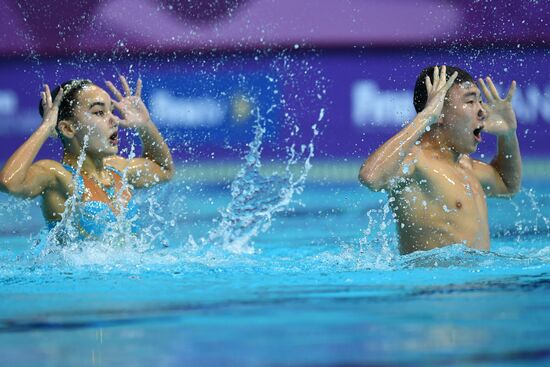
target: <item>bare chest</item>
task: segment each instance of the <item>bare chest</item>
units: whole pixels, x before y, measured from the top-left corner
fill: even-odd
[[[395,191],[395,205],[400,205],[399,212],[408,212],[408,217],[416,217],[416,220],[438,220],[443,219],[448,220],[452,218],[452,222],[463,219],[485,217],[487,212],[485,195],[479,182],[472,172],[466,168],[451,168],[443,166],[434,165],[420,173],[416,178],[412,179]]]

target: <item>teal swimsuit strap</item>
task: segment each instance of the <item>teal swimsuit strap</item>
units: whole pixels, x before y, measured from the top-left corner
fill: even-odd
[[[119,177],[122,183],[123,178],[123,174],[117,169],[111,166],[105,166],[105,170],[106,169],[110,171],[119,176]],[[108,190],[110,195],[114,195],[115,193],[115,185],[112,186],[106,189]],[[131,198],[130,201],[132,200]]]
[[[76,170],[71,166],[67,164],[63,163],[62,162],[63,167],[67,170],[71,172],[73,175],[76,174]]]
[[[123,173],[117,169],[111,166],[105,166],[105,169],[109,170],[116,174],[122,179],[123,177]],[[63,162],[63,167],[68,170],[71,174],[76,175],[77,172],[76,171],[73,167],[64,163]],[[79,177],[81,176],[79,175],[78,175]]]
[[[90,234],[101,234],[105,227],[105,223],[100,220],[98,222],[98,214],[103,213],[99,216],[111,222],[116,220],[109,206],[103,202],[91,201],[86,201],[82,207],[77,222],[82,235],[84,238]],[[85,189],[84,178],[72,167],[63,163],[64,168],[71,172],[75,178],[78,192],[83,193]],[[129,218],[136,217],[137,209],[132,197],[128,203],[126,216]],[[105,168],[116,174],[122,179],[123,175],[120,171],[110,166],[105,166]],[[58,222],[52,221],[47,221],[47,228],[52,229]],[[140,229],[138,224],[132,224],[132,231],[135,232]],[[103,212],[107,209],[109,213],[108,215]],[[110,187],[111,190],[115,190],[114,187]]]
[[[117,169],[111,166],[105,166],[105,169],[109,170],[113,172],[118,175],[122,180],[123,177],[123,173]]]
[[[84,192],[85,187],[83,179],[81,175],[77,174],[76,170],[71,166],[67,164],[63,163],[63,167],[68,171],[74,176],[76,176],[77,192],[81,194],[85,193]]]
[[[83,193],[85,188],[84,180],[83,179],[81,175],[77,175],[77,178],[78,192]],[[120,177],[121,181],[124,177],[122,172],[115,168],[108,165],[104,168],[114,173]],[[70,172],[74,175],[76,175],[76,171],[73,167],[66,164],[62,165]],[[116,191],[114,187],[109,187],[111,188],[108,188],[110,194],[112,194]],[[128,205],[133,204],[133,195],[128,203]]]

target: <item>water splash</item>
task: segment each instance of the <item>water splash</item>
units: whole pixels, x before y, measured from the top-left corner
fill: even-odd
[[[103,221],[99,213],[95,219],[105,227],[102,235],[98,237],[90,236],[83,239],[78,221],[83,204],[81,192],[78,188],[80,183],[79,178],[86,155],[86,151],[89,141],[87,134],[84,138],[83,146],[78,158],[75,173],[72,177],[72,184],[73,190],[65,202],[65,209],[61,216],[61,220],[49,231],[45,230],[39,233],[34,245],[26,255],[27,259],[37,263],[58,264],[68,263],[77,266],[89,264],[108,264],[114,261],[134,258],[136,254],[140,254],[152,248],[151,238],[156,238],[156,234],[148,227],[137,236],[132,229],[138,219],[137,216],[127,218],[127,205],[122,195],[127,189],[131,189],[127,177],[127,170],[123,170],[121,180],[122,185],[113,201],[115,208],[115,221]],[[128,159],[135,157],[133,145]]]
[[[243,254],[251,254],[256,253],[252,241],[257,235],[268,230],[271,225],[274,214],[286,210],[291,203],[294,195],[302,193],[307,175],[312,166],[310,161],[314,155],[314,149],[313,140],[318,133],[316,125],[312,125],[313,135],[308,145],[302,145],[298,152],[294,143],[287,150],[288,158],[284,172],[280,174],[274,173],[269,176],[265,177],[260,173],[261,163],[262,139],[266,131],[265,126],[265,119],[256,109],[255,135],[253,141],[248,144],[249,150],[244,158],[244,162],[239,172],[231,185],[231,203],[220,213],[221,217],[216,228],[210,231],[207,239],[202,241],[210,246],[216,246],[232,253]],[[302,161],[304,162],[297,176],[292,170]],[[321,110],[319,121],[323,118],[323,110]]]
[[[533,214],[534,212],[533,224],[533,228],[534,234],[540,236],[545,235],[547,239],[550,235],[550,220],[544,216],[541,210],[540,205],[537,200],[537,197],[534,189],[531,188],[527,190],[524,190],[531,208]]]
[[[81,203],[81,199],[78,188],[78,177],[80,174],[86,155],[86,151],[89,141],[89,137],[87,134],[84,138],[83,145],[78,158],[77,161],[76,173],[72,176],[72,184],[73,192],[68,198],[65,203],[65,210],[61,215],[61,219],[49,233],[46,242],[40,241],[37,244],[38,247],[34,249],[35,251],[40,247],[40,256],[44,256],[55,251],[56,248],[68,244],[75,244],[80,236],[77,225],[75,223],[75,216]]]
[[[363,235],[359,240],[359,255],[356,260],[356,269],[388,269],[392,267],[395,260],[399,255],[397,240],[395,233],[391,231],[391,226],[395,224],[388,201],[380,208],[376,208],[368,210],[367,215],[368,221],[367,228],[363,231]]]
[[[499,209],[504,211],[508,210],[507,205],[512,206],[510,212],[516,214],[505,217],[503,222],[496,224],[491,230],[491,236],[499,240],[513,240],[518,243],[523,242],[535,242],[543,238],[550,239],[550,221],[547,216],[543,213],[544,203],[543,196],[537,194],[536,190],[532,188],[524,188],[517,197],[512,200],[505,201],[500,204]]]

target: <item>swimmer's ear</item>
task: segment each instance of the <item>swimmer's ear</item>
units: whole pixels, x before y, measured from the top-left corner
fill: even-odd
[[[456,108],[449,104],[449,95],[446,95],[444,98],[444,106],[441,113],[440,114],[437,121],[436,122],[436,126],[443,126],[445,123],[446,122],[445,117],[445,112],[447,109],[454,108]]]
[[[76,131],[75,128],[71,122],[67,120],[62,120],[58,122],[58,130],[61,136],[70,139],[74,137]]]

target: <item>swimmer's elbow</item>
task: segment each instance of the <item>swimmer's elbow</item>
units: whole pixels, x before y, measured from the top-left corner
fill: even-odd
[[[159,176],[159,181],[161,182],[165,182],[169,181],[173,178],[174,174],[174,170],[173,167],[165,167],[161,169],[161,173]]]
[[[378,192],[384,190],[386,186],[385,185],[369,182],[362,182],[363,186],[365,186],[370,190],[374,192]]]
[[[25,198],[32,198],[38,196],[33,193],[29,193],[28,190],[24,184],[14,182],[14,180],[6,179],[4,175],[0,175],[0,192],[3,192],[12,195],[16,197]]]
[[[489,196],[506,199],[510,199],[514,197],[519,193],[521,189],[521,185],[504,185],[504,187],[499,190],[496,190],[491,193],[489,193]]]
[[[385,184],[379,179],[369,172],[365,172],[364,168],[362,168],[358,176],[359,181],[362,185],[367,187],[368,188],[372,191],[380,191],[385,188]]]
[[[15,185],[12,179],[11,180],[9,176],[6,176],[2,171],[0,174],[0,192],[9,193],[14,193],[18,190],[16,190],[19,185]]]
[[[174,169],[168,169],[166,170],[165,171],[165,181],[169,181],[173,179],[174,175]]]
[[[163,168],[163,169],[165,176],[165,181],[169,181],[174,177],[175,171],[175,167],[171,156],[169,158]]]
[[[521,185],[515,185],[511,187],[509,187],[508,197],[511,198],[515,197],[520,191],[521,189]]]
[[[173,178],[175,170],[174,167],[173,161],[170,159],[160,164],[158,164],[158,168],[156,176],[158,179],[158,183],[166,182],[171,180]]]
[[[521,177],[517,178],[519,179],[509,180],[504,182],[505,188],[505,196],[509,198],[512,198],[520,192],[521,188]]]

